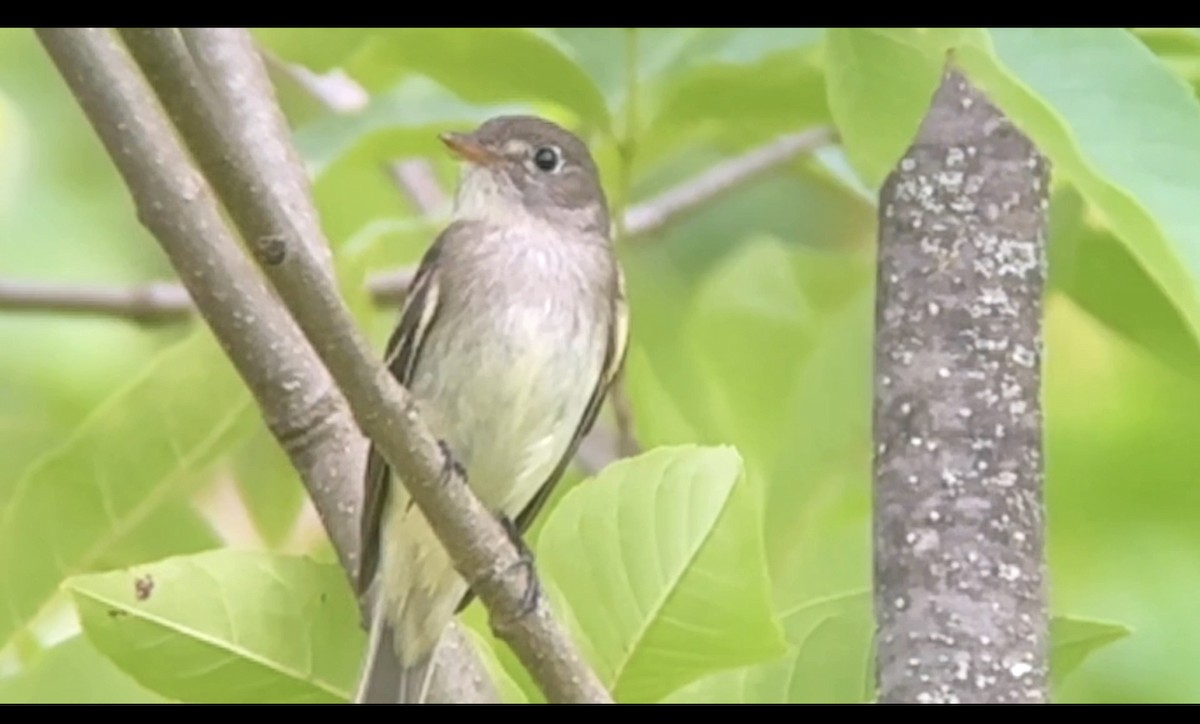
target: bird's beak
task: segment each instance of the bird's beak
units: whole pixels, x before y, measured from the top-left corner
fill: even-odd
[[[482,166],[491,166],[499,160],[499,156],[489,149],[479,143],[470,134],[447,132],[438,136],[450,149],[457,156],[471,163]]]

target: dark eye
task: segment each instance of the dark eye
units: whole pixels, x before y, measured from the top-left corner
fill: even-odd
[[[536,150],[533,158],[535,165],[543,171],[550,172],[556,169],[559,164],[559,157],[558,153],[554,148],[548,147],[541,147]]]

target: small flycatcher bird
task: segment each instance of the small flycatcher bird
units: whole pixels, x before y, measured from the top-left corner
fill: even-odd
[[[415,397],[424,420],[480,500],[518,536],[528,528],[593,424],[607,392],[624,361],[628,329],[623,277],[611,244],[609,211],[595,164],[584,142],[559,126],[534,116],[504,116],[487,121],[471,133],[445,133],[440,138],[465,164],[455,200],[452,220],[426,253],[412,283],[400,321],[387,346],[386,364]],[[419,702],[425,698],[437,643],[450,620],[471,599],[469,590],[408,492],[372,445],[366,473],[360,582],[373,605],[367,656],[356,699],[360,702]]]

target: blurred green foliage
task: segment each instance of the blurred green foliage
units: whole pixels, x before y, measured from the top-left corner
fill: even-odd
[[[914,136],[948,49],[1054,163],[1044,389],[1055,700],[1084,702],[1200,701],[1200,633],[1192,606],[1200,597],[1200,445],[1200,285],[1200,102],[1200,34],[1191,29],[563,29],[259,29],[257,39],[281,60],[321,72],[341,68],[372,94],[363,111],[335,114],[277,68],[274,74],[353,308],[372,341],[382,347],[397,310],[372,307],[361,290],[366,275],[417,260],[440,223],[421,217],[384,170],[397,157],[427,156],[446,187],[456,170],[438,147],[435,133],[515,110],[544,114],[579,131],[593,147],[613,203],[624,209],[781,133],[832,123],[843,143],[800,158],[650,235],[621,244],[633,315],[628,382],[645,456],[612,466],[583,488],[573,470],[531,535],[547,588],[599,671],[623,701],[861,701],[870,699],[870,383],[875,189]],[[205,327],[195,322],[148,329],[122,320],[0,313],[0,701],[333,701],[351,689],[363,640],[347,589],[284,461]],[[170,277],[172,270],[135,218],[128,193],[30,30],[0,29],[0,274],[13,278],[117,284]],[[477,603],[462,616],[510,701],[541,699],[510,651],[493,640]]]

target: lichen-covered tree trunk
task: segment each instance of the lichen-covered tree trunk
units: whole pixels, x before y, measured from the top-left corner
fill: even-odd
[[[957,71],[947,71],[917,138],[881,191],[875,352],[874,471],[875,602],[878,625],[876,666],[880,702],[1042,702],[1047,696],[1048,625],[1045,587],[1042,430],[1040,395],[1042,300],[1045,272],[1047,164],[1027,138]]]

